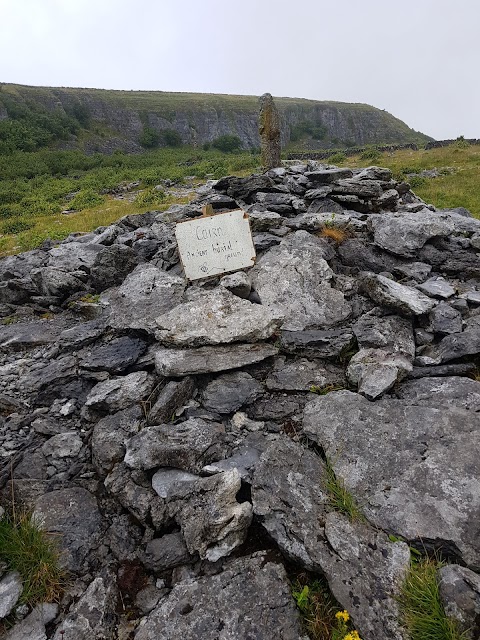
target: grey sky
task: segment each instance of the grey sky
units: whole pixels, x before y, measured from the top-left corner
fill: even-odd
[[[0,82],[38,85],[247,94],[259,95],[267,91],[274,95],[366,103],[385,109],[411,126],[438,139],[464,136],[480,138],[480,1],[471,0],[259,0],[0,0]]]

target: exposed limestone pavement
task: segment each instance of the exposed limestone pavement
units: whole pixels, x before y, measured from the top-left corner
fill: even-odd
[[[478,454],[480,423],[480,220],[454,210],[439,211],[423,202],[385,168],[342,169],[313,162],[292,162],[261,175],[223,178],[201,187],[197,202],[124,218],[115,224],[0,260],[0,488],[33,511],[36,521],[58,540],[69,578],[61,604],[41,603],[31,611],[19,605],[22,577],[0,564],[0,615],[16,622],[6,635],[10,640],[83,638],[164,640],[306,640],[299,613],[291,594],[291,582],[301,571],[324,577],[339,606],[348,610],[362,640],[408,640],[397,601],[410,561],[410,547],[443,554],[447,564],[438,573],[445,610],[473,640],[480,610],[480,458]],[[249,214],[258,259],[251,270],[188,283],[184,278],[174,234],[175,222],[197,217],[207,202],[219,213],[241,207]],[[358,504],[357,520],[339,511],[330,486],[334,479]]]

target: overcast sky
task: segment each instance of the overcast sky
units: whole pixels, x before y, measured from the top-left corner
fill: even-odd
[[[440,139],[464,136],[480,138],[480,0],[249,0],[0,0],[0,82],[36,85],[224,93],[285,96],[367,103],[390,112],[413,128]]]

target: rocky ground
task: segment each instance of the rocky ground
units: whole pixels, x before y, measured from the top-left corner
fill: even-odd
[[[207,640],[298,640],[304,636],[287,575],[294,567],[325,576],[335,597],[350,613],[363,640],[406,639],[396,599],[410,560],[409,545],[442,552],[449,562],[440,575],[446,609],[466,628],[477,625],[480,612],[480,458],[478,454],[480,382],[474,380],[480,351],[480,222],[461,209],[440,211],[424,203],[385,169],[343,170],[316,163],[293,164],[266,174],[207,183],[193,203],[122,219],[117,224],[0,261],[0,410],[1,482],[5,494],[29,505],[47,530],[58,535],[70,581],[61,604],[43,603],[30,612],[16,605],[20,590],[18,576],[6,572],[0,582],[0,615],[17,614],[18,623],[4,636],[9,640],[68,640],[112,638]],[[199,215],[207,202],[218,212],[242,207],[249,212],[258,258],[253,270],[189,284],[183,279],[174,233],[175,222]],[[343,480],[366,518],[354,522],[334,509],[326,487],[327,465]]]

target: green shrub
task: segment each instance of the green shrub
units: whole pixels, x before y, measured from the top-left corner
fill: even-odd
[[[242,143],[239,137],[235,135],[227,134],[217,138],[212,142],[212,146],[217,149],[223,152],[228,153],[234,152],[238,150],[242,147]]]
[[[346,154],[342,152],[337,152],[332,155],[328,157],[327,162],[333,164],[338,164],[343,162],[346,161]]]
[[[381,154],[377,149],[373,148],[368,148],[363,152],[361,153],[360,158],[362,160],[366,160],[372,162],[377,162],[381,159]]]
[[[308,121],[301,121],[293,126],[290,133],[290,141],[295,142],[305,137],[309,136],[315,140],[320,140],[324,139],[327,133],[327,128],[322,124],[316,124],[312,122]]]
[[[160,140],[160,134],[156,130],[149,126],[145,125],[139,139],[139,142],[144,148],[151,149],[159,146]]]
[[[182,145],[182,139],[180,135],[176,130],[170,129],[166,129],[161,132],[160,137],[161,142],[166,146],[171,147],[178,147]]]
[[[427,184],[427,179],[424,177],[416,175],[409,177],[408,181],[411,187],[414,188],[425,186],[426,182]]]
[[[94,191],[90,189],[83,189],[78,192],[73,199],[69,203],[70,208],[76,210],[81,210],[94,207],[99,205],[104,202],[104,198]]]
[[[160,190],[152,189],[150,190],[145,190],[138,194],[135,199],[135,203],[141,206],[156,206],[164,203],[166,199],[166,194]]]
[[[18,217],[22,215],[23,211],[22,207],[18,204],[9,204],[7,205],[0,205],[0,218],[7,218]]]
[[[7,234],[15,234],[19,233],[23,231],[27,231],[35,226],[35,222],[29,222],[22,220],[12,220],[2,224],[1,229],[2,233]]]

